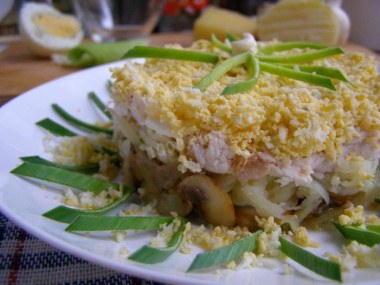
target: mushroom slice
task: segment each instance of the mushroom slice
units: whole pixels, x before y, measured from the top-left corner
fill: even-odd
[[[193,203],[191,201],[185,200],[181,197],[180,196],[178,192],[172,189],[165,191],[163,191],[159,196],[157,202],[157,209],[161,215],[166,216],[170,216],[174,214],[172,213],[175,213],[179,216],[186,216],[191,212],[193,207]]]
[[[255,231],[259,229],[258,223],[256,219],[256,215],[257,217],[258,215],[255,209],[251,206],[235,206],[236,224],[237,225],[243,227],[247,227],[251,232]]]
[[[203,218],[208,222],[216,226],[222,225],[227,226],[233,226],[235,223],[235,213],[233,204],[229,196],[223,188],[213,179],[205,175],[196,174],[194,175],[188,176],[179,183],[176,190],[180,196],[184,199],[198,204],[201,210]]]

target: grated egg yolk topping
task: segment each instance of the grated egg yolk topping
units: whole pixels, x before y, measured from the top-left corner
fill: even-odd
[[[345,83],[334,81],[338,91],[333,91],[306,83],[262,72],[254,89],[245,93],[226,96],[219,95],[225,86],[250,79],[250,72],[244,65],[234,68],[202,92],[192,87],[214,68],[214,64],[172,60],[148,59],[142,64],[135,64],[113,69],[116,103],[125,104],[126,109],[130,107],[133,97],[138,97],[146,106],[145,114],[151,119],[167,127],[178,144],[180,152],[185,153],[186,138],[207,140],[207,134],[217,129],[224,135],[233,153],[245,157],[257,152],[265,152],[280,160],[285,160],[291,157],[295,158],[308,157],[317,152],[323,152],[333,161],[342,152],[342,145],[360,137],[360,131],[369,132],[375,138],[380,127],[380,77],[377,71],[376,61],[361,54],[347,53],[312,62],[312,64],[330,66],[340,69],[355,87]],[[209,52],[219,52],[210,42],[201,40],[194,43],[190,49]],[[222,60],[229,56],[222,53]],[[183,48],[173,44],[172,48]],[[378,143],[376,138],[374,144]]]

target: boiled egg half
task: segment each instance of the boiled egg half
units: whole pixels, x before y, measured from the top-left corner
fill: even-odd
[[[25,3],[20,11],[19,28],[21,37],[33,54],[40,56],[47,57],[54,53],[63,53],[77,45],[82,41],[84,34],[81,24],[74,16],[64,14],[55,9],[51,5],[40,3]]]

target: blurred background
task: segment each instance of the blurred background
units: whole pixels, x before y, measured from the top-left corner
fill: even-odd
[[[238,1],[226,0],[162,0],[163,4],[159,17],[152,28],[152,33],[164,33],[186,31],[191,31],[195,21],[207,7],[211,5],[237,12],[250,17],[255,17],[269,5],[278,2],[277,0],[242,0]],[[380,10],[380,0],[320,0],[327,3],[338,3],[349,16],[351,23],[351,29],[348,41],[362,45],[376,52],[380,52],[380,31],[378,28],[380,25],[380,17],[377,15]],[[18,34],[18,21],[20,8],[24,2],[43,2],[51,4],[58,10],[64,13],[75,14],[80,18],[77,6],[81,6],[84,3],[93,2],[90,0],[85,1],[67,0],[5,0],[1,0],[0,9],[0,44],[8,41],[12,41]],[[160,0],[144,1],[103,0],[98,2],[106,3],[111,1],[114,7],[126,7],[124,3],[128,2],[135,6],[143,6],[150,2],[158,3]],[[122,16],[121,12],[126,10],[121,8],[116,11]],[[84,28],[88,35],[89,30],[85,24]],[[80,20],[88,20],[87,16]]]
[[[226,0],[166,0],[162,10],[161,16],[153,32],[155,33],[168,32],[176,32],[180,31],[191,30],[195,20],[206,7],[212,5],[239,12],[245,15],[252,16],[256,15],[259,6],[269,2],[274,3],[278,0],[242,0],[238,1]],[[14,35],[18,33],[18,14],[21,7],[24,2],[43,2],[51,4],[57,9],[62,12],[70,14],[74,14],[74,0],[49,0],[45,1],[9,0],[1,0],[0,11],[0,20],[1,26],[0,31],[0,35]],[[125,1],[121,0],[113,0],[116,6],[122,6]],[[145,1],[137,0],[135,5],[138,5]],[[87,1],[79,1],[83,2]]]

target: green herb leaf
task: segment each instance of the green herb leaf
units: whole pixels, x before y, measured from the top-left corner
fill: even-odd
[[[352,240],[354,240],[362,244],[364,244],[371,247],[376,244],[380,242],[380,233],[370,230],[362,229],[355,226],[349,225],[351,226],[343,226],[336,222],[333,222],[333,224],[345,238]]]
[[[375,201],[376,202],[380,204],[380,197],[378,197],[374,199]]]
[[[178,60],[191,61],[211,63],[216,63],[220,57],[216,54],[186,50],[175,49],[169,48],[165,48],[142,46],[137,46],[129,51],[122,58],[137,58],[141,57],[146,58],[154,58],[167,59]]]
[[[317,49],[317,50],[326,48],[326,46],[324,45],[308,42],[286,42],[288,43],[284,43],[276,44],[259,48],[257,52],[268,55],[273,53],[274,52],[278,52],[290,50],[295,48],[302,49],[309,48],[313,49]]]
[[[74,117],[68,113],[62,108],[60,106],[56,104],[52,104],[53,109],[64,119],[75,126],[88,130],[92,131],[105,133],[111,135],[113,134],[113,130],[105,128],[90,124],[89,124]]]
[[[339,47],[329,47],[331,48],[326,48],[306,53],[293,55],[282,55],[274,56],[260,55],[258,54],[256,55],[259,60],[263,62],[282,63],[304,63],[327,57],[344,53],[343,49]]]
[[[283,253],[301,265],[318,274],[327,278],[338,281],[342,281],[340,268],[339,264],[322,258],[315,255],[308,251],[285,239],[280,237],[281,248],[280,248]]]
[[[64,231],[105,231],[128,230],[143,230],[160,229],[160,226],[164,224],[168,224],[172,223],[175,218],[173,217],[149,217],[127,216],[78,216]]]
[[[245,52],[229,58],[218,65],[207,75],[198,82],[194,87],[202,91],[203,91],[210,85],[215,81],[217,80],[223,75],[235,67],[246,62],[248,58],[248,52]]]
[[[222,92],[221,95],[227,95],[239,93],[242,93],[250,90],[253,89],[260,75],[260,65],[258,59],[255,57],[250,53],[249,52],[248,57],[247,64],[250,69],[252,73],[252,78],[249,80],[231,85],[226,87]]]
[[[256,242],[257,238],[262,232],[261,230],[256,232],[229,245],[207,252],[198,254],[188,269],[187,272],[201,269],[225,263],[233,260],[240,256],[246,252],[253,251],[256,247]]]
[[[123,194],[120,198],[109,204],[101,208],[90,210],[76,209],[67,207],[61,205],[41,215],[52,220],[64,223],[72,223],[78,216],[103,215],[127,201],[127,200],[135,190],[131,188],[126,191]]]
[[[160,263],[161,262],[168,258],[171,254],[175,252],[179,246],[183,238],[183,234],[185,227],[186,219],[180,219],[181,223],[177,231],[173,235],[167,247],[163,248],[157,248],[149,246],[144,246],[132,254],[127,258],[141,263],[150,264]]]
[[[71,131],[57,123],[52,120],[48,118],[46,118],[42,120],[35,124],[45,129],[54,135],[59,136],[68,136],[72,137],[73,136],[77,136],[77,134]]]
[[[112,116],[110,112],[108,111],[106,106],[94,92],[89,92],[91,93],[88,93],[89,98],[92,100],[102,113],[110,119],[112,119]]]
[[[211,42],[213,45],[221,50],[231,53],[232,52],[232,48],[227,45],[224,43],[218,40],[217,38],[213,33],[211,36]]]
[[[227,39],[231,41],[229,42],[238,41],[240,40],[240,38],[228,32],[226,34]]]
[[[97,194],[111,187],[117,190],[120,190],[120,185],[99,179],[83,174],[45,165],[32,163],[28,162],[24,162],[24,163],[12,170],[11,173],[18,175],[34,178],[63,185],[84,191],[88,191]],[[126,191],[133,188],[129,186],[125,186],[122,188]]]
[[[261,71],[262,71],[293,79],[300,81],[327,88],[331,90],[336,91],[336,89],[332,81],[329,77],[323,76],[317,74],[313,74],[306,72],[298,71],[286,68],[273,64],[262,62],[260,62],[260,67]]]
[[[95,163],[86,165],[74,166],[57,164],[53,162],[49,161],[38,156],[29,156],[27,157],[20,157],[20,159],[26,162],[27,162],[46,165],[50,166],[64,169],[72,171],[94,171],[99,169],[99,164]]]

